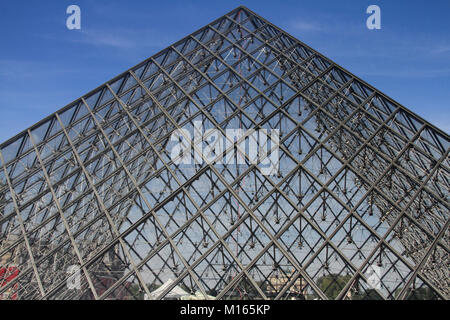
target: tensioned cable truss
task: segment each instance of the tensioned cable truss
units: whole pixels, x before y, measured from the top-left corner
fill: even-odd
[[[449,136],[317,52],[244,7],[239,7],[96,89],[1,145],[0,202],[0,299],[165,299],[180,291],[206,298],[237,299],[447,299],[449,295]],[[184,156],[204,156],[198,150],[208,144],[208,129],[214,129],[224,137],[229,128],[242,130],[243,135],[226,143],[213,162],[201,160],[191,164],[179,163]],[[279,145],[258,142],[264,159],[256,164],[247,154],[238,152],[236,146],[249,141],[252,131],[268,132],[279,129]],[[194,133],[201,122],[205,142],[193,143],[186,152],[173,156],[174,132]],[[277,170],[268,175],[262,173],[263,161],[274,155],[277,151]],[[219,160],[231,152],[235,161],[225,164]]]

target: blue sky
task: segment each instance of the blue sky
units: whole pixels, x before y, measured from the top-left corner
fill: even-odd
[[[310,0],[206,1],[158,1],[66,0],[45,1],[1,0],[0,8],[0,143],[6,140],[91,90],[185,36],[242,4],[264,17],[368,82],[402,104],[448,133],[450,129],[450,0],[425,1],[403,0],[390,1],[364,0]],[[366,26],[366,9],[372,3],[381,7],[382,30],[368,30]],[[73,3],[81,7],[81,30],[67,30],[66,25],[66,8]]]

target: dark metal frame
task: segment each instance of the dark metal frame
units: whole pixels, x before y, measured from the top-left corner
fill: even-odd
[[[338,65],[248,9],[241,6],[104,84],[1,145],[0,202],[0,260],[3,268],[18,267],[19,275],[0,287],[0,294],[15,292],[20,299],[122,299],[163,298],[178,284],[191,292],[222,299],[289,299],[293,297],[328,299],[408,299],[412,298],[447,299],[449,295],[449,136]],[[245,154],[245,165],[178,165],[169,156],[167,146],[174,130],[192,126],[197,119],[225,134],[226,127],[238,126],[248,132],[215,159],[219,159],[258,129],[280,129],[280,169],[277,175],[264,176]],[[68,289],[66,268],[74,263],[80,266],[81,290]],[[373,264],[383,267],[379,287],[370,288],[368,271]],[[176,280],[156,298],[151,292],[169,278]],[[192,152],[199,150],[194,143]]]

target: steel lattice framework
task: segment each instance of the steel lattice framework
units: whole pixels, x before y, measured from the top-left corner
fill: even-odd
[[[201,296],[223,299],[447,299],[449,295],[449,136],[322,55],[244,7],[239,7],[96,89],[1,145],[0,202],[0,293],[4,299],[122,299],[163,298],[176,287]],[[172,133],[194,130],[196,121],[225,135],[228,128],[242,128],[243,135],[230,142],[224,152],[214,156],[218,160],[249,139],[252,130],[279,130],[278,167],[276,174],[261,174],[261,165],[240,152],[233,153],[243,161],[227,165],[203,161],[189,166],[176,161],[187,155],[182,152],[174,160],[170,148]],[[79,266],[79,286],[70,287],[70,266]],[[198,156],[202,141],[192,144],[189,153]],[[269,157],[275,147],[264,153]]]

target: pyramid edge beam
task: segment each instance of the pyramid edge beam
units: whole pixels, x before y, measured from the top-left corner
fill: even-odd
[[[0,143],[0,151],[7,146],[16,141],[23,136],[27,134],[28,130],[32,131],[34,129],[38,127],[42,124],[51,119],[57,114],[63,113],[68,110],[79,102],[93,94],[97,91],[103,88],[117,80],[126,75],[130,72],[146,64],[159,55],[170,49],[173,46],[175,46],[190,38],[192,35],[205,29],[229,15],[241,9],[251,11],[243,6],[239,6],[225,14],[201,27],[195,30],[181,39],[173,43],[168,44],[168,45],[159,51],[153,54],[149,57],[124,71],[93,89],[79,97],[35,123],[5,141]]]
[[[331,59],[322,54],[286,31],[275,25],[266,19],[260,16],[256,13],[244,6],[239,6],[236,10],[240,8],[246,10],[251,14],[255,16],[278,31],[285,34],[293,39],[301,45],[310,50],[315,54],[328,61],[335,65],[334,66],[347,73],[355,79],[365,85],[369,88],[375,91],[381,96],[390,102],[398,106],[405,112],[413,116],[435,131],[440,134],[448,140],[450,140],[450,135],[443,130],[426,120],[411,110],[392,98],[364,80],[354,74]]]

